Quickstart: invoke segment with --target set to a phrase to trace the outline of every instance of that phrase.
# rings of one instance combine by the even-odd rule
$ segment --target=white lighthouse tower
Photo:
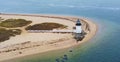
[[[82,29],[80,20],[78,19],[76,23],[76,26],[75,33],[82,33]]]
[[[78,19],[76,23],[76,29],[74,31],[74,38],[78,41],[84,40],[82,39],[86,36],[85,35],[83,31],[82,28],[81,24],[82,25],[79,19]]]

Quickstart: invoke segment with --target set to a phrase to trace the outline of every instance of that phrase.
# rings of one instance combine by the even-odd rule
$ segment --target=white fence
[[[73,30],[27,30],[27,32],[32,33],[73,33],[75,31]]]

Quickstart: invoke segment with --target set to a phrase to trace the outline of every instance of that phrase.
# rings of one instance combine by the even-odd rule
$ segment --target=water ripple
[[[83,6],[71,5],[60,5],[52,4],[48,4],[48,6],[53,7],[62,7],[75,8],[83,8],[87,9],[85,8],[95,9],[99,9],[112,10],[120,10],[120,8],[116,7],[106,7],[94,6]]]

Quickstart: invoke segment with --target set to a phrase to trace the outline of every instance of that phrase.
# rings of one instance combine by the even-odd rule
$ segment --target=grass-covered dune
[[[10,40],[8,39],[12,36],[19,35],[21,34],[21,30],[19,29],[7,29],[9,30],[2,28],[0,28],[0,42],[2,42],[6,40]]]
[[[9,19],[2,21],[0,24],[1,27],[11,28],[22,27],[27,25],[33,22],[31,21],[30,21],[23,19]]]
[[[49,30],[61,28],[61,29],[66,28],[67,28],[67,26],[57,23],[50,22],[46,22],[44,23],[36,24],[31,26],[31,25],[26,28],[26,30]]]

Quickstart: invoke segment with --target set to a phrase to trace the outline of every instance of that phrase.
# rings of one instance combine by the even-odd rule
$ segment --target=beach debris
[[[22,54],[22,52],[19,52],[19,54]]]
[[[64,57],[63,60],[68,60],[68,58],[66,57]]]
[[[65,57],[67,57],[66,53],[64,56]]]
[[[74,52],[71,50],[69,50],[69,52]]]
[[[66,62],[63,60],[61,60],[61,62]]]
[[[68,56],[66,55],[64,55],[63,60],[68,60]]]
[[[60,61],[57,57],[56,62],[60,62]]]
[[[68,60],[68,57],[65,53],[60,59],[58,58],[57,57],[56,62],[64,62]]]

